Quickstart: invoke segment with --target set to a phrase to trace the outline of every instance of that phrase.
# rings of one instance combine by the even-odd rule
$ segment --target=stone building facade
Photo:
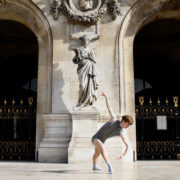
[[[96,15],[99,11],[106,1],[102,0],[94,1],[94,5],[87,11],[80,8],[77,0],[60,0],[54,6],[55,1],[51,0],[0,0],[0,21],[5,20],[14,21],[22,24],[32,32],[37,39],[38,47],[38,61],[37,92],[36,131],[35,157],[38,162],[65,162],[74,163],[91,161],[93,150],[90,138],[99,127],[108,120],[109,116],[105,104],[105,100],[100,96],[100,92],[103,90],[107,93],[113,109],[118,118],[125,114],[131,114],[135,119],[135,86],[133,56],[134,39],[136,35],[142,27],[158,19],[180,19],[180,5],[179,0],[123,0],[115,1],[111,0],[107,1],[110,5],[106,5],[104,11],[98,16],[87,21],[83,16],[89,17],[90,13]],[[90,46],[95,55],[99,86],[98,93],[98,99],[95,104],[96,110],[91,110],[87,109],[80,111],[73,110],[77,103],[79,85],[77,73],[77,67],[72,61],[74,54],[73,49],[82,46],[78,38],[85,34],[89,35],[92,39]],[[131,161],[136,160],[136,122],[132,127],[128,128],[127,133],[130,145],[130,149],[128,154],[124,161]],[[113,138],[107,141],[106,146],[110,153],[111,159],[115,159],[117,155],[121,153],[124,148],[121,142],[120,138]],[[69,4],[70,12],[62,6],[63,2]]]

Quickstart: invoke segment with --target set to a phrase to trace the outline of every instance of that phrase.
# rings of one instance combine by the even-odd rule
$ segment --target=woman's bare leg
[[[100,153],[100,149],[99,151],[98,147],[95,147],[95,152],[93,158],[93,170],[98,170],[98,171],[103,169],[99,168],[98,168],[97,164]]]
[[[107,164],[108,166],[108,168],[110,170],[108,170],[111,175],[113,172],[113,171],[112,167],[109,161],[108,155],[104,146],[102,142],[98,139],[94,139],[93,142],[94,146],[95,144],[95,149],[97,149],[97,151],[96,150],[95,152],[96,155],[94,155],[93,160],[93,162],[96,163],[98,159],[99,155],[98,154],[98,150]],[[95,165],[97,164],[93,164]],[[97,152],[97,154],[96,153]]]
[[[109,163],[109,159],[105,148],[102,142],[98,139],[94,139],[93,144],[95,145],[95,149],[96,147],[102,156],[106,163]]]
[[[95,147],[95,152],[93,158],[93,165],[96,165],[97,164],[100,153],[100,149],[99,151],[98,147]]]

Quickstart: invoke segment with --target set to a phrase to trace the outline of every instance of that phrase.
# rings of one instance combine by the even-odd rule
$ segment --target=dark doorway
[[[180,85],[179,81],[180,77],[180,21],[175,19],[165,19],[161,20],[158,20],[151,23],[142,28],[136,36],[134,43],[134,61],[135,83],[136,110],[137,154],[137,160],[146,160],[159,159],[163,160],[172,159],[180,159],[180,110],[178,102],[180,93]]]
[[[35,142],[36,120],[36,112],[37,90],[37,80],[38,58],[38,44],[36,36],[24,25],[14,21],[2,20],[0,22],[0,160],[35,160]]]

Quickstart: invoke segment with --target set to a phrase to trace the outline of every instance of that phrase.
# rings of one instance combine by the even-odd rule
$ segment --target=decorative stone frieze
[[[118,17],[116,16],[120,14],[120,5],[118,1],[116,0],[103,0],[93,1],[91,0],[91,3],[95,2],[93,3],[95,4],[91,4],[91,8],[86,8],[82,9],[82,2],[80,2],[78,3],[73,0],[62,0],[60,3],[60,0],[50,0],[50,12],[56,21],[58,18],[60,13],[61,13],[68,17],[73,23],[86,24],[96,24],[103,16],[107,11],[111,14],[113,19],[115,19]]]

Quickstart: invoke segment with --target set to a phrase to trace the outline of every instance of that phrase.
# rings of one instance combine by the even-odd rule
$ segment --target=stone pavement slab
[[[103,168],[103,172],[94,172],[90,169],[92,168],[91,164],[59,164],[47,163],[15,162],[4,162],[0,161],[0,180],[180,180],[180,161],[138,161],[133,163],[129,162],[116,161],[112,163],[115,172],[111,175],[108,174],[106,165],[102,162],[99,166]]]

